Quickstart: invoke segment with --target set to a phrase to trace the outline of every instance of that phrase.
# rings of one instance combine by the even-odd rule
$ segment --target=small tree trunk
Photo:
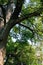
[[[0,65],[4,65],[4,61],[5,55],[6,54],[5,49],[0,49]]]
[[[6,55],[6,51],[3,45],[3,44],[0,43],[0,65],[4,65],[4,59]]]

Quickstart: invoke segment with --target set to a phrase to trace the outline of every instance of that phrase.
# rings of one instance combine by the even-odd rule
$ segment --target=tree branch
[[[21,0],[17,0],[16,8],[15,8],[14,12],[11,17],[9,21],[6,25],[4,29],[2,35],[3,33],[3,39],[6,40],[10,31],[11,28],[15,25],[26,19],[30,18],[34,16],[40,16],[40,14],[43,10],[42,8],[37,10],[38,11],[36,11],[32,13],[26,14],[21,17],[18,17],[19,13],[21,12],[22,6],[24,0],[23,1]]]
[[[43,12],[43,9],[40,9],[32,13],[26,14],[21,17],[18,18],[16,22],[16,24],[17,24],[26,19],[30,18],[34,16],[40,16],[41,12]]]
[[[27,28],[32,32],[34,31],[34,30],[27,26],[23,24],[19,23],[19,25]]]
[[[17,0],[16,7],[13,14],[12,15],[9,21],[6,25],[2,33],[2,37],[5,44],[7,42],[4,40],[7,40],[7,38],[11,28],[12,28],[13,23],[15,23],[21,10],[22,9],[22,5],[24,1],[25,0]]]
[[[10,30],[15,25],[21,22],[21,21],[23,21],[23,20],[33,17],[33,16],[40,16],[40,14],[42,12],[43,9],[42,8],[37,10],[38,10],[32,13],[26,14],[21,17],[19,17],[19,18],[17,17],[19,15],[18,13],[21,11],[21,7],[20,10],[18,9],[20,7],[18,6],[18,8],[16,7],[17,9],[16,8],[14,12],[16,12],[16,13],[13,13],[13,15],[11,16],[11,18],[7,24],[5,30],[6,30],[6,34],[4,34],[4,38],[6,36],[6,34],[10,33],[8,31],[10,31]],[[16,3],[19,4],[19,3]],[[42,9],[42,10],[41,9]],[[18,12],[17,12],[18,11]],[[16,14],[17,13],[17,14]],[[14,19],[13,19],[14,18]]]
[[[4,5],[0,5],[0,6],[2,10],[4,22],[4,27],[6,24],[6,11],[4,7],[2,6]]]

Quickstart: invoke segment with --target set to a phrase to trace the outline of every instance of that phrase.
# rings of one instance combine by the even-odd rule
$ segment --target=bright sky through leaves
[[[27,4],[30,0],[26,0]]]

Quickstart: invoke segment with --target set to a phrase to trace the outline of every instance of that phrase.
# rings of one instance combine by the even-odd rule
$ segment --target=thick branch
[[[30,18],[34,16],[40,16],[40,15],[43,10],[43,8],[41,11],[40,9],[32,13],[26,14],[19,18],[16,22],[16,24],[19,23],[24,20]]]
[[[0,6],[2,10],[4,22],[4,25],[6,25],[6,11],[4,7],[2,6],[4,5],[0,5]]]
[[[21,11],[23,2],[25,1],[23,0],[17,0],[17,2],[15,10],[11,17],[11,19],[17,19],[19,14]]]

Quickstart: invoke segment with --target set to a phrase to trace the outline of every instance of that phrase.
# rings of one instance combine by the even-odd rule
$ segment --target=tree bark
[[[0,43],[0,65],[4,65],[4,59],[6,55],[6,50],[2,43]]]

